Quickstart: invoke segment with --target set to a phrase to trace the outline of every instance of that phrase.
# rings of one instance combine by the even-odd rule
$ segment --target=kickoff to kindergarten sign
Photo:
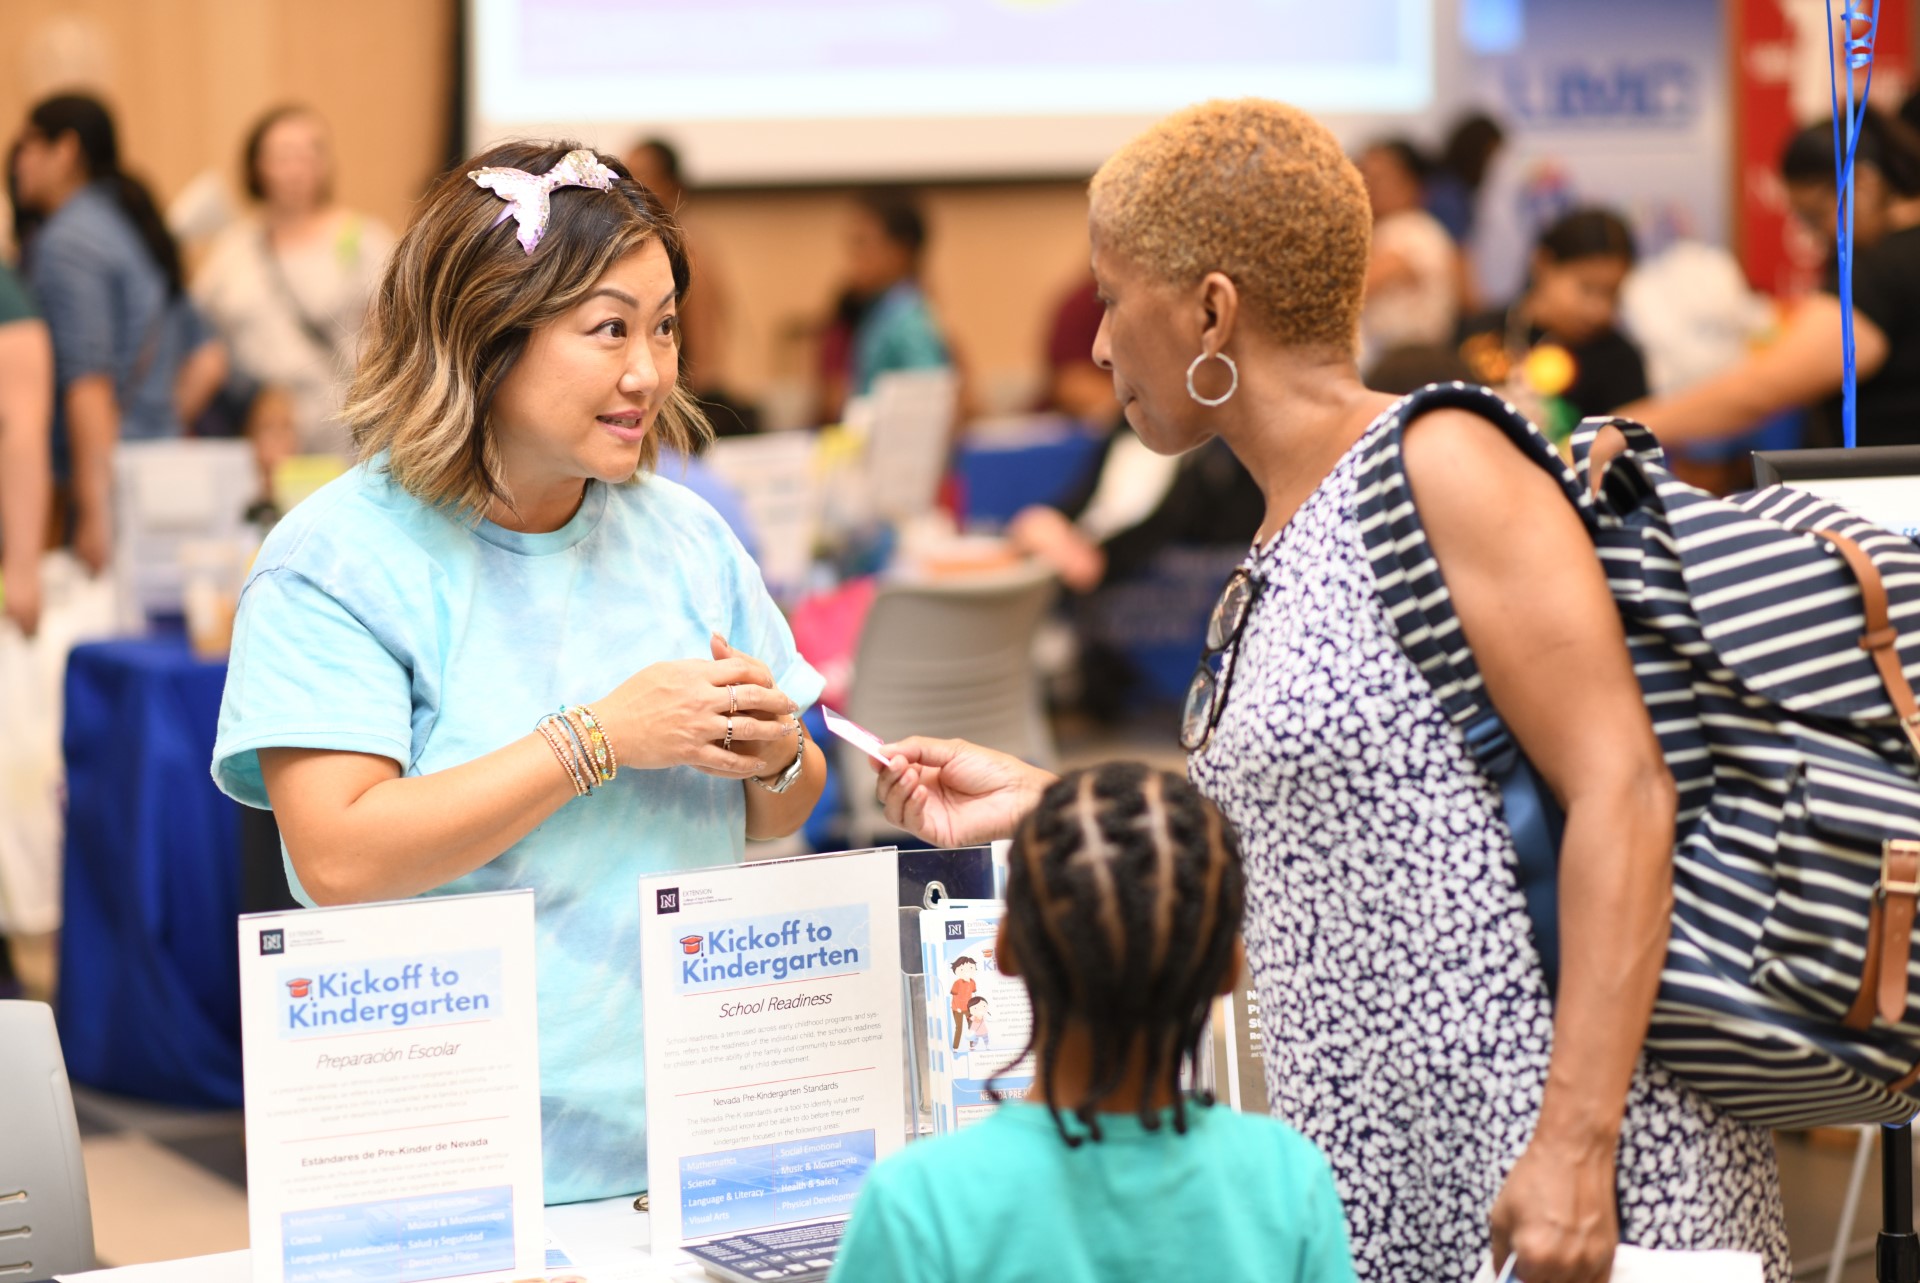
[[[648,1098],[648,1173],[654,1242],[677,1244],[846,1216],[871,1165],[904,1142],[904,1094],[897,853],[886,850],[731,866],[646,878],[640,884]]]
[[[495,1283],[541,1276],[545,1256],[532,892],[521,891],[248,916],[240,919],[243,1058],[247,1092],[248,1199],[253,1283],[422,1283],[443,1279]]]
[[[282,967],[281,1037],[296,1039],[389,1028],[420,1028],[485,1018],[500,1009],[500,952],[494,949],[369,961],[345,968],[292,966]]]
[[[727,988],[852,973],[869,969],[871,953],[871,925],[868,905],[844,905],[816,910],[803,915],[776,914],[709,926],[702,932],[679,937],[677,994],[712,992]]]

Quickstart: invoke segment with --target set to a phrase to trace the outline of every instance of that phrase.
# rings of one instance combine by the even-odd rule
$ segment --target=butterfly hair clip
[[[497,226],[511,216],[517,222],[517,240],[527,254],[533,253],[548,226],[550,215],[550,193],[558,187],[585,187],[606,192],[617,182],[619,176],[588,149],[578,149],[568,153],[546,173],[537,175],[512,167],[488,167],[470,171],[467,176],[479,186],[509,202],[491,226]]]

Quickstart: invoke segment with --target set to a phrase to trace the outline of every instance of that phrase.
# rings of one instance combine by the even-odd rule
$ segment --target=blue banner
[[[1725,18],[1719,0],[1463,0],[1461,27],[1470,53],[1462,70],[1468,89],[1460,109],[1484,108],[1508,126],[1509,140],[1489,179],[1474,240],[1476,267],[1487,303],[1501,306],[1519,293],[1534,239],[1545,226],[1575,206],[1599,203],[1627,216],[1646,257],[1683,238],[1725,246],[1730,226],[1728,191],[1733,139],[1729,111]]]

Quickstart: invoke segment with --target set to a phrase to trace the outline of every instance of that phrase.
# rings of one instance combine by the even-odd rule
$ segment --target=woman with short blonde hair
[[[1591,541],[1559,486],[1468,400],[1418,413],[1362,385],[1355,362],[1371,213],[1360,177],[1326,128],[1301,111],[1263,100],[1210,103],[1172,115],[1127,145],[1092,182],[1092,264],[1107,311],[1093,351],[1143,443],[1171,455],[1218,437],[1245,463],[1266,496],[1266,523],[1219,604],[1182,727],[1192,779],[1240,832],[1247,873],[1246,945],[1273,1110],[1327,1153],[1346,1209],[1357,1270],[1363,1280],[1471,1279],[1489,1251],[1526,1283],[1600,1283],[1617,1245],[1763,1252],[1771,1283],[1790,1277],[1771,1135],[1723,1114],[1641,1051],[1667,945],[1676,798]],[[1567,816],[1559,863],[1561,947],[1558,991],[1551,996],[1520,892],[1500,796],[1399,639],[1367,555],[1361,465],[1403,428],[1405,473],[1464,639],[1495,707]],[[878,786],[890,817],[942,845],[1000,836],[1039,796],[1048,776],[960,741],[900,743]]]
[[[277,812],[291,885],[311,905],[527,887],[535,890],[547,1202],[626,1194],[645,1186],[645,1098],[638,969],[638,875],[743,858],[744,840],[796,830],[820,793],[825,765],[796,716],[822,689],[748,558],[712,508],[649,469],[662,441],[683,448],[706,429],[678,380],[677,308],[690,283],[681,237],[669,213],[615,161],[566,143],[519,142],[498,146],[436,182],[388,265],[347,409],[361,462],[293,511],[270,535],[241,598],[214,762],[215,780],[236,799]]]

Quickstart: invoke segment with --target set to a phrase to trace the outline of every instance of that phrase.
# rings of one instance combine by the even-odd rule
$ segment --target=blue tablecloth
[[[67,672],[64,741],[70,799],[56,1013],[71,1078],[105,1090],[183,1104],[236,1108],[242,1100],[236,915],[240,906],[239,806],[216,790],[208,772],[227,666],[195,659],[182,638],[104,642],[74,649]]]

